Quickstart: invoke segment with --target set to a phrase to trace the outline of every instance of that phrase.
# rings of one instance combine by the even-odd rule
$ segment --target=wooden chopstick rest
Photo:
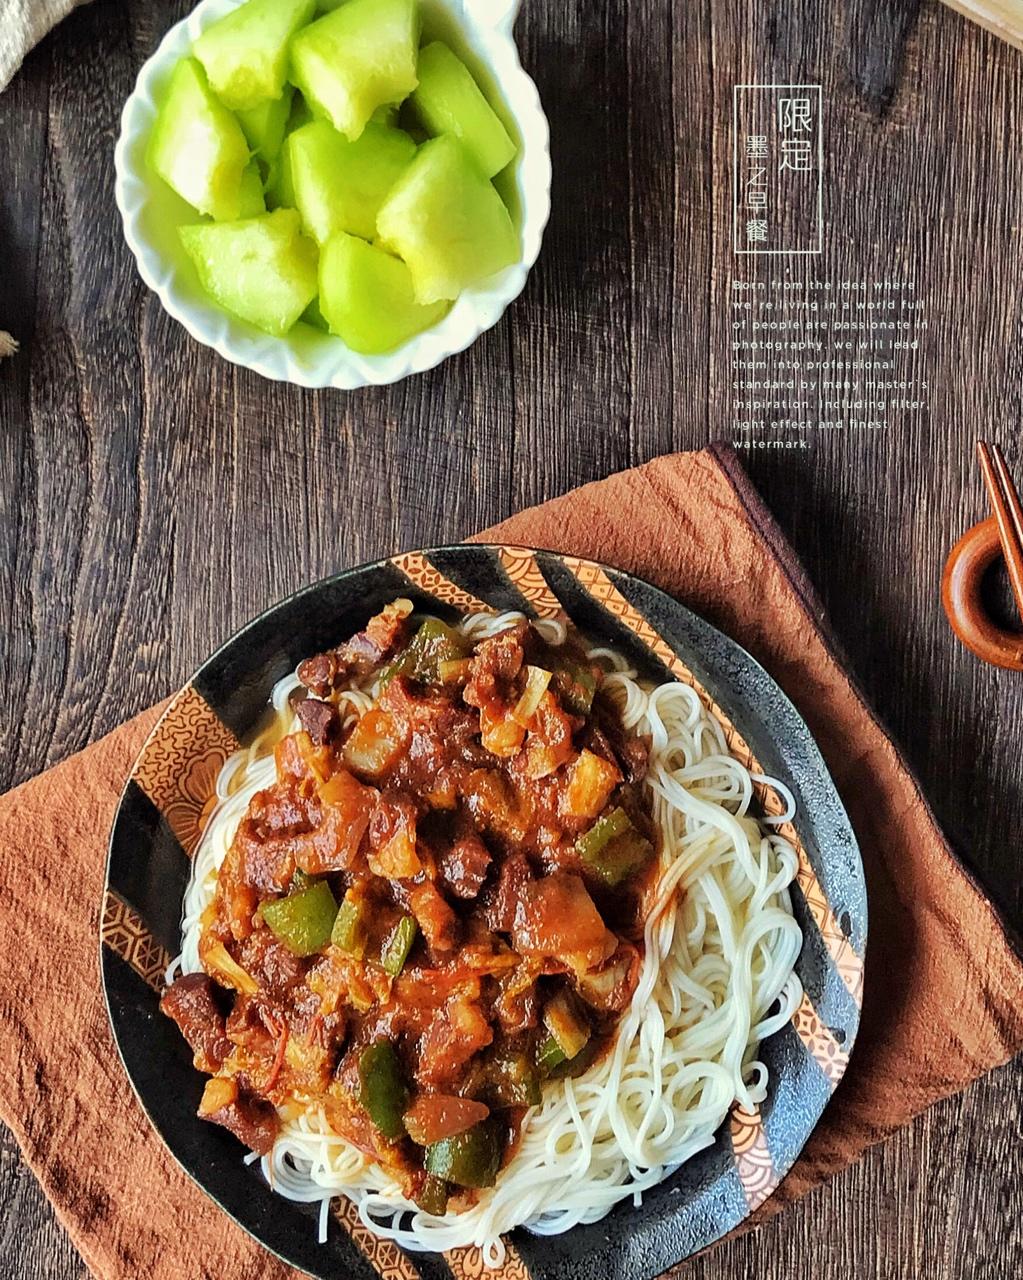
[[[1023,632],[1007,630],[998,626],[989,616],[983,604],[982,585],[984,575],[997,558],[1004,556],[1017,604],[1023,618],[1023,509],[1000,450],[981,441],[978,451],[994,514],[968,531],[954,547],[945,565],[942,583],[942,602],[954,632],[970,650],[984,661],[1003,668],[1023,671]]]

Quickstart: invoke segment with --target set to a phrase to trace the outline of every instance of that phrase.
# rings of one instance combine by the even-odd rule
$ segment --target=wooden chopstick
[[[991,503],[998,525],[1004,555],[1013,592],[1021,617],[1023,617],[1023,506],[1000,447],[981,440],[978,445],[978,453]]]

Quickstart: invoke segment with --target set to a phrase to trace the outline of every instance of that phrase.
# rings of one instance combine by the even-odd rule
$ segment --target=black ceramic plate
[[[643,673],[661,681],[672,676],[694,685],[724,726],[734,753],[755,769],[787,781],[798,801],[794,828],[785,829],[800,851],[800,873],[792,897],[805,940],[797,968],[806,995],[792,1022],[762,1045],[760,1055],[770,1070],[770,1095],[755,1115],[734,1112],[711,1146],[646,1195],[640,1208],[621,1203],[606,1219],[552,1238],[514,1232],[500,1280],[643,1280],[713,1242],[750,1215],[788,1172],[844,1073],[859,1023],[867,914],[864,880],[855,837],[820,753],[795,709],[768,674],[743,650],[663,592],[625,573],[579,559],[519,548],[461,545],[405,555],[350,570],[305,589],[253,621],[210,658],[174,700],[146,744],[127,783],[111,834],[102,930],[102,974],[114,1035],[133,1087],[154,1126],[182,1166],[234,1219],[277,1255],[321,1280],[481,1276],[481,1258],[475,1249],[442,1255],[406,1253],[362,1229],[346,1201],[339,1201],[326,1245],[318,1244],[314,1210],[274,1196],[257,1169],[242,1165],[243,1148],[230,1134],[195,1117],[203,1083],[182,1037],[157,1008],[164,968],[179,948],[179,916],[189,868],[220,766],[257,725],[273,684],[306,657],[346,639],[396,595],[410,596],[419,609],[445,615],[480,609],[517,609],[541,617],[564,610],[584,633],[630,656]],[[763,807],[781,811],[777,795],[765,790]]]

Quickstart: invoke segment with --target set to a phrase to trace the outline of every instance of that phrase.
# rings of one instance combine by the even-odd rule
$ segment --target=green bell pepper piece
[[[363,1049],[360,1055],[358,1067],[361,1086],[360,1101],[373,1123],[388,1139],[399,1139],[405,1132],[402,1118],[409,1102],[409,1093],[394,1046],[390,1040],[381,1039]]]
[[[416,1204],[425,1212],[438,1216],[443,1215],[446,1211],[449,1194],[448,1183],[442,1178],[437,1177],[428,1173],[415,1199]]]
[[[417,934],[418,926],[414,916],[404,915],[394,929],[382,948],[381,957],[381,965],[390,976],[395,977],[401,973]]]
[[[591,1037],[585,1046],[573,1057],[552,1065],[546,1070],[547,1077],[553,1079],[574,1078],[583,1074],[590,1066],[597,1057],[601,1042],[595,1037]]]
[[[322,949],[330,939],[338,908],[336,901],[326,881],[320,880],[282,899],[264,903],[260,909],[263,920],[273,933],[293,954],[303,957],[312,955]]]
[[[582,1049],[590,1037],[591,1032],[589,1024],[581,1014],[573,1001],[564,990],[553,997],[545,1008],[543,1017],[546,1027],[555,1040],[566,1059],[574,1058]]]
[[[494,1186],[500,1165],[502,1145],[499,1126],[490,1118],[463,1132],[427,1146],[424,1163],[427,1172],[463,1187],[478,1188]]]
[[[617,807],[609,814],[598,819],[592,827],[576,840],[576,850],[586,862],[595,863],[602,852],[613,839],[629,830],[633,826],[623,808]]]
[[[617,885],[638,869],[649,857],[653,850],[652,845],[634,827],[624,809],[617,807],[609,814],[601,818],[587,831],[577,839],[575,848],[582,860],[608,885]]]
[[[549,1074],[553,1069],[566,1061],[566,1056],[560,1047],[555,1037],[551,1034],[547,1034],[539,1043],[537,1047],[537,1065],[545,1074]]]
[[[350,890],[343,900],[334,923],[331,935],[331,942],[360,960],[364,955],[367,943],[368,908],[364,900],[353,898]]]
[[[556,1031],[559,1027],[558,1018],[553,1019],[553,1028],[548,1018],[550,1006],[544,1016],[548,1026],[548,1033],[537,1043],[536,1054],[537,1066],[544,1077],[556,1079],[580,1076],[592,1063],[597,1056],[601,1043],[598,1037],[593,1036],[587,1026],[585,1030],[585,1041],[574,1054],[569,1054],[564,1043],[560,1043]],[[576,1044],[579,1037],[575,1036]]]
[[[540,1083],[536,1069],[526,1054],[507,1050],[493,1058],[489,1063],[486,1096],[494,1107],[535,1106],[542,1101]]]
[[[556,675],[556,688],[568,710],[577,715],[588,716],[591,710],[596,690],[596,682],[592,672],[585,666],[564,659],[559,663]]]
[[[465,658],[468,650],[466,641],[452,628],[438,619],[429,618],[423,622],[407,646],[383,672],[380,679],[380,689],[384,688],[396,674],[402,674],[422,682],[435,682],[439,679],[438,668],[440,662]]]

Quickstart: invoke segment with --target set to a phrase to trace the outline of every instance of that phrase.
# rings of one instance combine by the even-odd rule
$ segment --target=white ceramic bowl
[[[520,65],[512,30],[521,0],[420,0],[427,30],[458,29],[460,51],[476,74],[490,82],[507,108],[506,122],[516,129],[521,150],[501,192],[517,208],[522,242],[521,261],[462,293],[442,322],[384,356],[365,356],[352,351],[340,339],[300,322],[285,338],[273,338],[218,308],[203,291],[191,263],[180,244],[176,226],[197,219],[196,213],[147,168],[145,152],[156,111],[155,99],[179,58],[187,54],[199,32],[240,4],[242,0],[202,0],[187,18],[169,30],[154,55],[143,66],[122,114],[121,131],[115,151],[116,198],[126,237],[144,281],[156,293],[165,309],[197,339],[228,359],[270,378],[306,386],[351,389],[367,385],[392,383],[408,375],[428,370],[471,344],[477,336],[497,323],[509,303],[520,293],[539,251],[550,208],[549,128],[534,83]]]

